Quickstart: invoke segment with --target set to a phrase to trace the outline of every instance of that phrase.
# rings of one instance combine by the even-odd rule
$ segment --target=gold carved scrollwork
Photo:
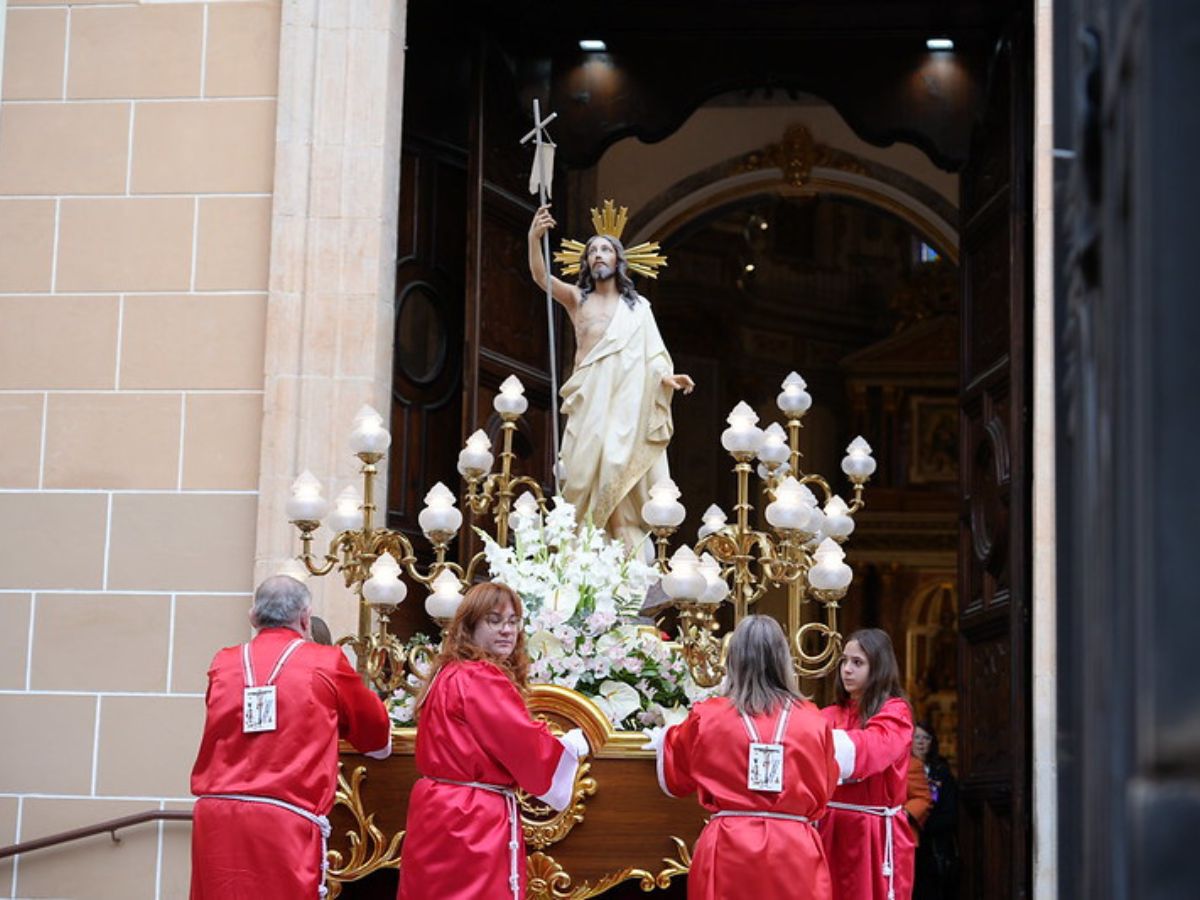
[[[591,764],[585,761],[580,766],[575,779],[571,803],[560,812],[523,792],[519,793],[524,836],[528,846],[538,851],[564,839],[574,826],[583,822],[586,810],[586,798],[594,795],[597,790],[597,781],[589,775]]]
[[[400,831],[389,840],[374,822],[374,813],[367,813],[363,804],[361,785],[366,776],[366,769],[363,765],[355,768],[348,783],[345,777],[342,764],[338,764],[338,784],[334,805],[344,805],[354,818],[356,829],[346,833],[350,848],[349,859],[344,862],[341,852],[334,850],[328,851],[326,880],[329,900],[334,900],[340,895],[343,883],[358,880],[378,870],[400,867],[400,845],[406,832]]]
[[[810,131],[802,125],[788,126],[781,141],[746,155],[737,167],[737,172],[747,172],[770,168],[780,169],[784,182],[795,187],[803,187],[810,181],[813,167],[817,166],[861,173],[865,171],[862,165],[847,154],[825,145],[816,143]]]
[[[601,878],[594,883],[584,882],[576,886],[570,874],[552,857],[540,851],[532,853],[527,860],[527,900],[589,900],[626,881],[638,879],[640,889],[646,893],[669,887],[673,878],[686,875],[691,867],[691,856],[686,843],[678,837],[672,836],[678,858],[663,858],[663,868],[657,873],[635,868],[625,868]]]

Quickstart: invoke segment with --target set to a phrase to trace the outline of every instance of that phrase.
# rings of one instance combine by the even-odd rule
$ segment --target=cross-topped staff
[[[533,102],[533,112],[534,128],[520,140],[520,145],[535,141],[535,152],[529,187],[531,193],[538,192],[540,208],[546,206],[552,194],[553,161],[555,145],[545,131],[546,126],[557,117],[557,113],[550,113],[544,120],[541,116],[539,100],[535,98]],[[554,304],[552,292],[550,239],[548,232],[542,235],[542,249],[546,274],[546,305],[549,341],[551,389],[551,411],[554,452],[553,474],[556,494],[559,490],[559,451],[560,447],[559,426],[556,338],[554,323]]]

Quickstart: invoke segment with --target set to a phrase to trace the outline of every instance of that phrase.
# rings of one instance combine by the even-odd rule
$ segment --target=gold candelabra
[[[727,598],[733,605],[736,625],[773,586],[788,588],[788,628],[797,675],[808,678],[822,677],[836,666],[842,643],[837,611],[853,577],[840,546],[854,530],[854,516],[863,506],[863,490],[876,465],[867,442],[858,436],[849,446],[841,467],[854,487],[849,505],[838,496],[822,476],[801,471],[800,433],[803,417],[812,404],[803,379],[793,371],[784,381],[776,403],[785,416],[786,430],[776,423],[763,430],[757,427],[758,416],[743,402],[731,412],[721,442],[734,461],[737,496],[734,523],[727,523],[725,513],[713,505],[706,512],[694,551],[685,544],[668,561],[667,548],[685,513],[673,482],[655,484],[641,513],[655,536],[657,564],[663,573],[663,589],[679,612],[679,640],[692,677],[702,686],[715,686],[724,676],[728,637],[718,639],[717,608]],[[752,527],[750,480],[755,458],[768,502],[763,513],[769,530]],[[823,610],[819,620],[803,623],[803,606],[817,602]],[[814,493],[813,487],[823,494],[823,504]]]
[[[724,677],[728,636],[718,637],[717,609],[724,600],[732,603],[736,623],[774,586],[788,589],[788,629],[798,675],[817,678],[834,669],[842,644],[837,611],[853,576],[840,547],[852,532],[865,485],[876,466],[869,445],[859,436],[850,445],[841,466],[854,487],[849,505],[835,494],[823,476],[801,472],[800,430],[811,400],[802,377],[792,372],[776,402],[786,417],[786,430],[777,423],[760,430],[754,410],[740,402],[730,414],[720,441],[733,458],[738,497],[733,524],[715,504],[706,511],[695,549],[683,545],[668,559],[668,545],[686,515],[676,487],[669,479],[654,485],[641,513],[654,536],[663,589],[679,613],[679,645],[694,680],[702,686],[714,686]],[[431,649],[408,650],[388,629],[390,617],[408,593],[404,577],[429,589],[425,610],[444,628],[486,558],[480,550],[464,566],[448,558],[448,547],[463,523],[454,494],[439,481],[428,493],[417,521],[433,548],[434,561],[422,567],[407,536],[376,523],[376,479],[391,438],[379,413],[365,406],[357,416],[349,445],[361,463],[362,495],[347,487],[338,497],[326,523],[334,533],[322,558],[313,551],[315,534],[329,510],[318,480],[306,471],[295,481],[286,512],[300,533],[302,552],[291,564],[299,576],[323,576],[337,570],[358,600],[358,631],[338,641],[354,649],[360,672],[379,693],[419,689],[408,681],[409,672],[421,677],[429,669]],[[493,514],[496,541],[504,546],[515,519],[544,514],[548,508],[542,487],[533,477],[513,475],[513,440],[519,419],[529,406],[518,378],[509,376],[492,403],[501,421],[500,471],[493,472],[492,442],[481,429],[470,436],[458,458],[458,470],[466,482],[465,505],[475,519]],[[768,502],[763,512],[769,529],[753,527],[750,487],[755,458]],[[819,620],[803,623],[803,605],[816,602],[823,608]]]
[[[408,594],[404,576],[431,590],[424,605],[432,618],[444,627],[453,616],[465,588],[472,583],[485,556],[476,552],[465,566],[447,558],[449,545],[459,531],[463,518],[454,494],[439,481],[427,494],[417,521],[433,548],[434,560],[422,568],[411,541],[402,533],[377,524],[376,479],[391,438],[378,412],[365,406],[356,417],[349,445],[361,463],[362,493],[349,486],[336,499],[332,513],[321,493],[321,482],[306,470],[295,480],[286,510],[290,521],[300,531],[301,554],[282,571],[303,578],[339,571],[358,603],[357,633],[340,638],[337,643],[353,648],[359,671],[380,694],[419,690],[407,680],[410,671],[422,679],[430,667],[432,650],[422,646],[409,651],[388,628],[391,616]],[[466,504],[475,518],[494,512],[497,540],[506,544],[511,516],[530,515],[546,509],[543,491],[533,478],[512,475],[512,443],[517,421],[528,406],[520,381],[510,376],[493,403],[502,421],[501,470],[492,474],[491,444],[483,430],[472,435],[457,464],[468,485]],[[334,533],[322,558],[314,551],[315,533],[328,513],[327,524]],[[513,496],[522,486],[526,490],[514,504]]]

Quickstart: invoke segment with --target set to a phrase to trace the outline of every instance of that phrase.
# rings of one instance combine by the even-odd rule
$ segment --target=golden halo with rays
[[[658,242],[643,242],[635,246],[625,248],[626,263],[631,271],[656,280],[658,269],[667,267],[667,258],[659,253],[660,247]],[[624,205],[617,209],[613,200],[606,199],[601,210],[590,209],[595,234],[619,239],[627,224],[628,210]],[[586,243],[564,237],[561,243],[561,249],[554,254],[554,261],[561,266],[560,273],[565,276],[577,275],[581,270]]]

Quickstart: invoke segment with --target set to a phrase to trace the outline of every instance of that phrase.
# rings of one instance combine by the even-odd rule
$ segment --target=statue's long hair
[[[640,299],[630,275],[624,247],[618,238],[607,235],[595,235],[588,240],[582,255],[581,266],[576,285],[580,289],[584,302],[596,286],[588,261],[588,253],[595,240],[607,240],[614,249],[616,257],[615,276],[617,289],[620,295],[632,310]]]
[[[519,595],[508,586],[494,582],[484,582],[475,585],[467,591],[445,633],[442,648],[418,699],[417,708],[419,710],[438,672],[447,664],[456,661],[487,661],[497,666],[523,695],[527,692],[529,660],[523,626],[518,628],[512,652],[505,659],[488,652],[474,642],[474,632],[481,621],[507,599],[511,602],[515,615],[523,619],[523,608]]]

